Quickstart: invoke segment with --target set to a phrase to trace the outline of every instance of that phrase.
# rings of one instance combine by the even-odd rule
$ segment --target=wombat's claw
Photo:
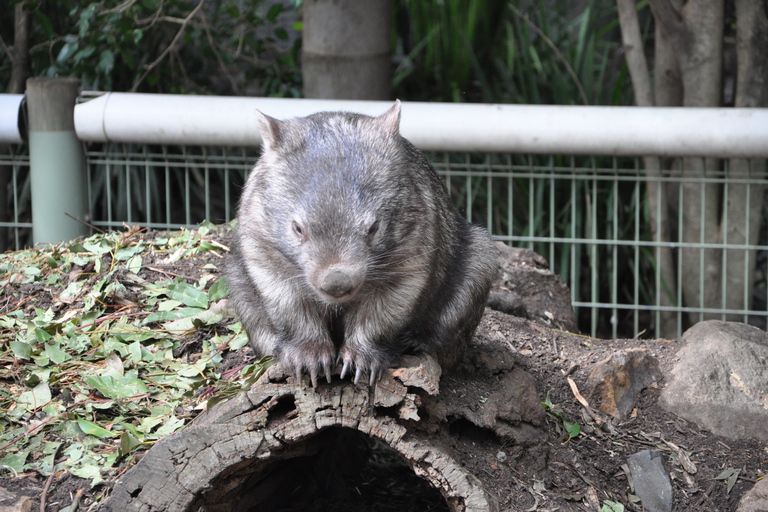
[[[343,365],[340,375],[340,379],[344,379],[350,367],[350,361],[349,359],[345,359]]]
[[[311,367],[310,370],[310,377],[312,385],[313,388],[317,388],[317,368],[315,367]]]
[[[324,372],[326,379],[329,384],[331,383],[331,363],[327,360],[324,364]]]
[[[358,366],[356,369],[355,377],[354,378],[354,384],[357,385],[362,374],[362,368]]]

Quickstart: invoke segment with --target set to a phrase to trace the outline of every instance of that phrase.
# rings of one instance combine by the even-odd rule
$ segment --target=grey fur
[[[308,371],[314,386],[319,373],[329,380],[332,367],[343,361],[342,377],[354,368],[356,382],[364,372],[373,384],[396,356],[415,349],[437,353],[443,366],[454,362],[480,322],[497,264],[497,251],[487,231],[465,221],[453,206],[441,180],[421,152],[399,135],[400,102],[379,117],[333,112],[282,121],[258,113],[264,142],[262,155],[249,176],[238,207],[239,218],[228,276],[231,298],[257,354],[272,354],[299,376]]]

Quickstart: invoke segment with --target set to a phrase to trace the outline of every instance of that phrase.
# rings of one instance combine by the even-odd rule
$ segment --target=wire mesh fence
[[[496,238],[516,246],[529,247],[547,258],[552,268],[569,285],[581,330],[597,337],[679,336],[689,325],[707,317],[749,322],[765,329],[768,252],[762,209],[766,177],[762,172],[732,173],[726,161],[693,176],[691,169],[707,168],[702,159],[667,159],[659,172],[645,172],[642,158],[582,156],[457,153],[431,153],[430,160],[442,176],[458,208],[473,222],[487,227]],[[193,226],[205,220],[217,223],[233,220],[240,190],[258,154],[258,148],[161,146],[92,143],[85,146],[92,217],[88,222],[102,229],[120,229],[125,222],[162,230]],[[23,185],[29,162],[18,152],[0,161],[7,168],[12,168],[13,219],[1,224],[11,236],[11,247],[24,245],[31,224],[21,203],[28,198],[28,185]],[[758,218],[728,216],[730,202],[760,203]],[[690,228],[700,221],[715,218],[717,237]],[[686,206],[699,195],[700,219],[689,219]],[[716,289],[715,298],[708,298],[705,289]],[[735,266],[740,279],[727,274]],[[696,278],[690,278],[690,269],[699,269]],[[662,236],[662,221],[669,228]],[[748,236],[728,235],[736,231]]]
[[[20,248],[30,244],[32,227],[30,205],[29,157],[27,145],[5,145],[0,153],[0,189],[6,193],[0,195],[0,246],[3,250]]]

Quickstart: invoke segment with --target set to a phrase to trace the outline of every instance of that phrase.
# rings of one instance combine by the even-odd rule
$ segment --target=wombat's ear
[[[399,134],[400,112],[400,108],[401,104],[399,100],[396,100],[394,105],[386,112],[377,118],[380,122],[386,131],[394,135]]]
[[[269,151],[279,144],[281,136],[280,129],[280,121],[265,114],[258,110],[255,110],[255,115],[262,139],[262,145],[263,151]]]

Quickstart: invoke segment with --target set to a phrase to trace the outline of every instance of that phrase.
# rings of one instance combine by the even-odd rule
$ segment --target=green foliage
[[[398,5],[396,35],[399,61],[394,80],[398,95],[403,98],[424,100],[542,104],[628,104],[632,99],[620,56],[621,42],[615,4],[591,0],[578,10],[566,2],[495,0],[476,2],[469,0],[436,1],[402,0]]]
[[[580,429],[580,425],[567,421],[562,412],[558,410],[556,405],[551,402],[550,395],[552,390],[548,390],[545,401],[541,402],[549,416],[558,421],[558,430],[560,430],[560,423],[564,429],[565,437],[566,441],[579,436],[581,432]]]
[[[257,361],[234,376],[223,379],[218,370],[223,351],[241,348],[248,341],[240,323],[234,323],[221,300],[227,289],[211,264],[202,265],[200,274],[185,280],[180,277],[142,279],[146,265],[166,265],[184,259],[221,251],[223,246],[208,236],[210,227],[203,226],[196,230],[144,238],[136,230],[94,236],[78,242],[0,255],[0,286],[4,307],[0,322],[0,411],[0,466],[11,472],[37,471],[47,476],[59,467],[98,484],[106,470],[125,457],[180,429],[205,404],[226,399],[248,387],[271,363],[266,360]],[[184,354],[191,340],[197,339],[201,348],[193,354]]]
[[[76,76],[82,79],[84,89],[178,93],[253,94],[280,96],[298,96],[300,92],[300,76],[296,65],[301,42],[281,5],[266,1],[238,2],[231,0],[137,0],[98,2],[91,0],[65,0],[54,2],[26,2],[26,7],[32,10],[31,57],[33,76]],[[10,77],[8,54],[0,54],[0,83],[7,83]],[[3,41],[13,42],[13,23],[7,23],[0,30]],[[7,2],[0,10],[0,17],[13,20],[13,5]]]

